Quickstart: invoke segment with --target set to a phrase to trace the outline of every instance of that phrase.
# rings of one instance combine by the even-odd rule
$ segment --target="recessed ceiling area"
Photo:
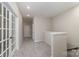
[[[79,4],[79,3],[75,2],[17,2],[17,4],[20,10],[23,17],[31,17],[38,16],[48,18],[53,17],[59,14],[60,13],[65,11],[68,10],[68,9],[73,7]],[[26,7],[29,6],[28,8]]]

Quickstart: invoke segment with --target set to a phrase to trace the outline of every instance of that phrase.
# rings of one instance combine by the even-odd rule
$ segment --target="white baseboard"
[[[42,40],[34,40],[34,42],[40,42],[44,40]]]

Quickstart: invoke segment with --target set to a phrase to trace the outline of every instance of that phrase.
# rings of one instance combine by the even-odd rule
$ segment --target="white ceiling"
[[[74,2],[76,3],[72,2],[18,2],[17,4],[20,10],[23,17],[28,17],[26,16],[28,13],[32,16],[30,17],[39,16],[48,18],[49,17],[53,17],[57,15],[62,12],[63,12],[68,9],[78,4],[79,4],[79,3]],[[30,7],[30,10],[27,9],[27,5],[31,6]]]

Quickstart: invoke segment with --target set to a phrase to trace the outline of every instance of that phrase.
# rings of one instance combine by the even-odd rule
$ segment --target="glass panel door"
[[[7,8],[4,4],[0,3],[0,57],[6,57],[11,56],[15,48],[15,17],[13,13],[12,14],[8,8],[7,10]]]

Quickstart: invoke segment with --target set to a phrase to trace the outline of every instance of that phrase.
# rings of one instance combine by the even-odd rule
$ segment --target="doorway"
[[[24,35],[24,39],[31,38],[32,40],[32,33],[33,35],[32,30],[33,18],[24,18],[23,21],[23,29]]]

